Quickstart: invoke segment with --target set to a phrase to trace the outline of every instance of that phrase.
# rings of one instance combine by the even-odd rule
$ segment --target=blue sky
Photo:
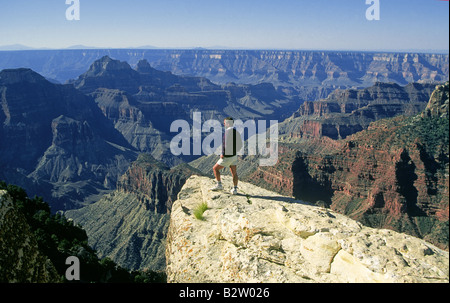
[[[119,48],[149,45],[165,48],[217,47],[253,49],[309,49],[332,50],[437,50],[449,52],[449,1],[427,0],[380,0],[380,21],[370,21],[366,20],[366,11],[369,7],[364,0],[161,0],[80,0],[80,21],[67,21],[65,14],[68,7],[64,0],[0,0],[0,45],[22,44],[33,47],[60,48],[76,45]]]

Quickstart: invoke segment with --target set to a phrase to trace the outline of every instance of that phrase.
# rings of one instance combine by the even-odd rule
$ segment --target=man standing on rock
[[[242,139],[239,132],[234,128],[234,121],[230,116],[224,120],[225,132],[222,142],[222,153],[218,161],[213,168],[214,173],[217,183],[211,190],[214,191],[222,190],[223,186],[221,181],[220,170],[225,167],[229,167],[233,178],[233,182],[234,186],[231,190],[231,194],[236,195],[238,187],[238,182],[237,167],[236,167],[238,160],[237,154],[243,146]]]

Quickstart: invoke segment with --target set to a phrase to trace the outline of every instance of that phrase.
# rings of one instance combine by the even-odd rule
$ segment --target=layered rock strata
[[[281,124],[280,131],[288,139],[328,137],[332,139],[344,139],[367,128],[372,122],[383,119],[390,118],[400,115],[411,116],[419,114],[425,109],[436,86],[431,84],[412,83],[402,87],[394,83],[377,83],[371,87],[360,89],[336,90],[325,99],[316,101],[307,101],[288,119]]]
[[[85,49],[81,50],[32,50],[24,52],[4,51],[0,52],[0,69],[26,66],[35,70],[47,77],[63,82],[76,77],[88,69],[90,64],[105,55],[126,61],[133,66],[144,58],[155,68],[179,75],[194,75],[208,78],[216,83],[234,82],[239,83],[251,83],[270,82],[277,85],[294,87],[303,91],[306,100],[324,98],[332,87],[371,86],[375,81],[394,82],[404,85],[410,82],[431,82],[448,80],[449,70],[449,54],[409,53],[357,52],[341,51],[293,51],[271,50],[183,50],[145,49]]]

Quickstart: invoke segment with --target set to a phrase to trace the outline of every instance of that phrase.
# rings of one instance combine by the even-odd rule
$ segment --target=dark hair
[[[230,127],[234,125],[234,121],[233,118],[229,117],[228,117],[224,119],[225,126]]]

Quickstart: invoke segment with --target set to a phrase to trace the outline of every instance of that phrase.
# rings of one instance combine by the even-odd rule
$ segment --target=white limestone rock
[[[396,283],[449,282],[449,253],[442,250],[420,239],[388,230],[379,230],[366,227],[344,215],[283,196],[244,182],[239,182],[239,195],[232,196],[226,189],[231,188],[232,183],[230,178],[225,177],[223,181],[225,190],[220,192],[208,191],[214,184],[214,180],[204,177],[192,176],[187,182],[178,196],[178,200],[173,204],[166,248],[166,260],[168,281],[178,283],[183,282],[217,282],[270,283],[303,282],[336,283],[345,282],[356,283],[377,282]],[[203,214],[204,220],[195,219],[194,209],[203,202],[207,202],[208,208]]]

